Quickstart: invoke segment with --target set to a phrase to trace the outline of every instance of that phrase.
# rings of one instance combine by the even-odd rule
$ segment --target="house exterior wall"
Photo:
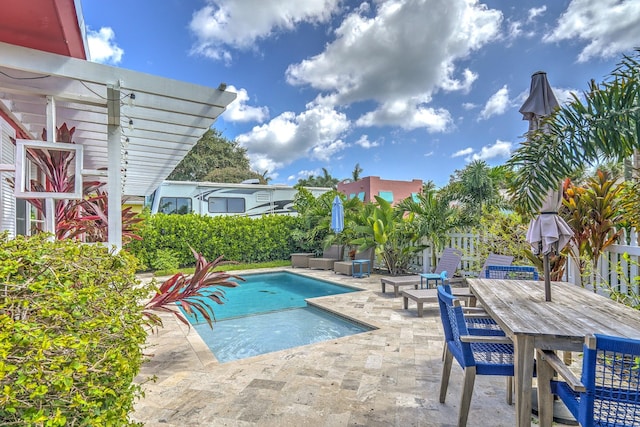
[[[349,199],[357,197],[364,201],[375,201],[375,196],[381,196],[395,205],[406,198],[421,192],[422,188],[422,180],[416,179],[411,181],[389,180],[385,180],[375,176],[370,176],[354,182],[342,182],[337,184],[337,190],[346,195]]]
[[[15,177],[13,172],[4,171],[0,173],[0,231],[7,231],[10,237],[14,237],[16,233],[16,199],[14,194],[13,187],[7,180]],[[10,123],[0,116],[0,164],[6,164],[11,165],[15,163],[15,147],[10,139],[16,137],[16,132],[14,128]]]

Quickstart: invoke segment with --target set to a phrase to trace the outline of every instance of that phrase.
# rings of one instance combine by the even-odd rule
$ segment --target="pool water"
[[[213,306],[215,317],[218,321],[229,318],[249,315],[297,307],[306,307],[305,299],[357,291],[360,289],[348,287],[287,272],[270,273],[252,274],[242,276],[246,281],[239,281],[239,286],[234,288],[221,288],[225,293],[224,304]]]
[[[213,331],[206,323],[195,325],[196,330],[215,355],[219,362],[223,363],[267,353],[328,340],[369,331],[373,329],[336,316],[324,310],[309,306],[309,307],[291,309],[242,317],[216,322]]]
[[[247,280],[235,288],[223,288],[226,295],[223,305],[213,305],[216,321],[212,330],[204,320],[188,315],[189,320],[203,340],[213,352],[220,363],[227,362],[266,353],[369,331],[373,329],[321,309],[307,306],[305,299],[342,293],[358,291],[358,289],[343,286],[286,272],[278,272],[242,276]]]

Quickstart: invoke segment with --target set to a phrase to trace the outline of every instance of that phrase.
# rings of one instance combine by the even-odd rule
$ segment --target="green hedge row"
[[[129,421],[135,399],[141,395],[140,387],[133,382],[143,361],[142,351],[146,336],[140,301],[150,291],[138,285],[135,276],[136,260],[124,251],[116,255],[101,246],[80,244],[71,240],[49,241],[43,233],[27,239],[21,235],[9,241],[6,234],[0,237],[0,272],[3,282],[0,304],[0,424],[26,426],[116,426],[140,425]]]
[[[157,265],[159,261],[167,258],[167,253],[172,253],[179,267],[193,265],[194,258],[189,248],[190,246],[210,261],[222,255],[225,260],[249,263],[289,259],[291,253],[300,251],[299,246],[292,237],[292,231],[301,227],[302,219],[296,216],[270,215],[254,219],[240,216],[223,216],[213,217],[194,214],[180,215],[155,214],[147,217],[138,233],[142,240],[129,243],[126,248],[148,267],[159,269],[166,266]]]

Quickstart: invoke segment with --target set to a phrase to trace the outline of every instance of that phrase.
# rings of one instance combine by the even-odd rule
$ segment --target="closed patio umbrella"
[[[333,201],[332,209],[331,222],[331,229],[336,233],[340,233],[344,228],[344,211],[342,202],[339,196],[336,195]]]
[[[527,234],[526,239],[531,245],[534,254],[543,254],[544,277],[545,287],[545,301],[551,301],[549,256],[552,252],[557,253],[568,243],[574,232],[558,214],[562,199],[562,193],[560,188],[550,190],[540,207],[538,215],[531,220]],[[523,114],[523,120],[529,120],[529,133],[539,129],[543,118],[550,115],[559,105],[544,72],[537,72],[532,75],[530,92],[529,96],[519,111]]]

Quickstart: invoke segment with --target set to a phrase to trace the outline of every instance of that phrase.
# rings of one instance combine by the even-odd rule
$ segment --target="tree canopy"
[[[605,160],[622,160],[631,156],[640,146],[640,49],[636,49],[633,55],[625,55],[617,67],[604,82],[597,84],[591,80],[588,91],[583,93],[584,100],[574,95],[571,102],[562,106],[552,115],[545,120],[541,130],[529,133],[527,140],[515,151],[508,164],[514,171],[512,186],[513,199],[523,212],[531,214],[535,212],[548,189],[556,188],[562,179],[572,175],[576,169]]]
[[[339,179],[334,177],[330,174],[326,168],[322,168],[323,174],[322,176],[317,176],[311,175],[307,178],[298,180],[297,186],[312,187],[323,187],[336,188],[339,181]]]
[[[251,170],[246,150],[236,142],[223,137],[220,131],[210,128],[200,139],[193,148],[169,175],[168,180],[199,181],[207,181],[237,183],[247,179],[263,179],[262,175]]]

